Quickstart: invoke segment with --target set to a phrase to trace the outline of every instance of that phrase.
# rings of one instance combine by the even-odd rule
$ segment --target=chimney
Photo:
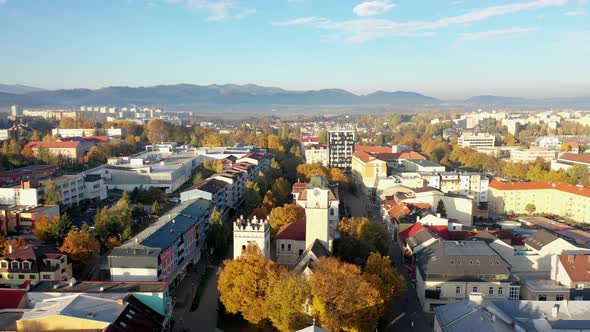
[[[552,308],[551,315],[553,318],[557,318],[559,313],[559,304],[554,304]]]
[[[8,247],[9,254],[12,254],[13,252],[13,248],[12,244],[9,244]]]

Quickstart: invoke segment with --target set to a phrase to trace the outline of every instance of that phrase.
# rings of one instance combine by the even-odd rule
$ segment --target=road
[[[411,280],[402,265],[401,252],[397,243],[392,242],[388,254],[393,264],[404,276],[406,280],[406,286],[407,292],[399,298],[395,298],[392,302],[390,313],[384,317],[383,322],[379,331],[421,331],[433,331],[433,315],[428,313],[423,312],[417,296],[416,291]],[[342,196],[344,203],[353,217],[367,217],[372,221],[377,222],[381,222],[379,210],[379,205],[374,204],[359,190],[357,190],[357,196],[353,195],[348,192],[343,192]]]

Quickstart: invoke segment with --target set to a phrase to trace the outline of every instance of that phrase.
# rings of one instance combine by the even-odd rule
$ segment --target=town
[[[83,106],[78,109],[26,109],[14,104],[0,121],[0,255],[0,298],[3,331],[470,331],[472,327],[487,331],[580,331],[590,329],[590,154],[585,154],[590,143],[590,114],[572,109],[528,111],[489,108],[458,112],[428,112],[334,115],[290,115],[233,120],[167,112],[161,108]]]

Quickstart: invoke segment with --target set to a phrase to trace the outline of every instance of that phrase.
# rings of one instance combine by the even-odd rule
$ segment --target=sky
[[[378,0],[372,1],[318,0],[0,0],[0,83],[28,85],[50,89],[71,88],[97,88],[109,86],[146,86],[183,83],[202,84],[255,84],[299,90],[342,88],[361,95],[377,91],[413,91],[443,99],[456,99],[485,94],[536,98],[553,97],[590,96],[590,0],[531,0],[509,1],[469,0]]]

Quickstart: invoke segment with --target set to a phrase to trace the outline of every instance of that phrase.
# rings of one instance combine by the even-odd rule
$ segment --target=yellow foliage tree
[[[272,324],[280,331],[288,332],[298,330],[310,325],[312,321],[311,317],[306,313],[306,307],[311,296],[309,283],[303,277],[294,274],[285,269],[281,269],[277,276],[270,279],[266,292],[265,305],[265,311]]]
[[[71,257],[76,260],[83,260],[88,259],[94,256],[99,253],[100,247],[100,243],[89,233],[85,231],[81,231],[71,230],[65,238],[63,244],[60,248],[61,251],[67,254]]]
[[[300,206],[296,204],[287,204],[282,207],[278,207],[273,209],[270,214],[270,223],[272,229],[277,230],[282,226],[288,224],[297,220],[305,219],[305,209]]]

